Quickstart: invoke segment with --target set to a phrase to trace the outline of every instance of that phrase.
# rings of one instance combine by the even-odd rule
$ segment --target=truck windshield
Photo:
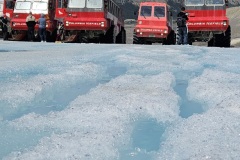
[[[33,2],[32,9],[33,10],[40,10],[44,11],[48,9],[48,4],[45,2]]]
[[[140,15],[146,17],[150,17],[151,15],[152,10],[152,6],[142,6],[141,9]]]
[[[205,4],[206,2],[206,5],[220,5],[220,6],[224,5],[224,1],[222,0],[206,0]]]
[[[68,7],[71,8],[84,8],[85,6],[85,0],[80,0],[82,1],[78,0],[69,0],[69,2]]]
[[[101,0],[85,0],[87,1],[83,0],[79,1],[81,0],[69,0],[69,2],[68,7],[71,8],[102,8],[103,4],[103,1]]]
[[[17,1],[15,5],[15,7],[14,11],[19,10],[30,10],[31,8],[31,1]]]
[[[102,1],[100,0],[87,0],[87,6],[85,7],[90,8],[102,8]]]
[[[154,9],[154,16],[157,17],[165,17],[165,7],[161,6],[155,6]]]
[[[186,6],[203,6],[204,4],[204,0],[186,0],[185,3]]]

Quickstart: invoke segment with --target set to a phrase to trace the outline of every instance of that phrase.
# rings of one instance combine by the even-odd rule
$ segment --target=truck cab
[[[172,15],[167,4],[166,3],[152,2],[142,2],[139,7],[137,23],[134,29],[133,45],[134,44],[150,44],[154,43],[171,44],[175,44],[175,33],[173,29],[172,16]]]

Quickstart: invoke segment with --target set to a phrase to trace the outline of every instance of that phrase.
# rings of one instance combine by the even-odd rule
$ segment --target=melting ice
[[[130,45],[82,44],[69,44],[10,42],[4,42],[0,43],[0,146],[0,159],[9,160],[16,159],[40,160],[44,159],[55,160],[77,159],[82,160],[156,160],[169,159],[173,160],[198,159],[240,159],[240,63],[239,48],[210,48],[194,46]]]

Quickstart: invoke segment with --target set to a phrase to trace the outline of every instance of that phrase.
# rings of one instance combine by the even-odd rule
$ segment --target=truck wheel
[[[126,43],[126,33],[124,28],[122,27],[120,32],[119,33],[116,38],[116,43],[121,44],[121,43],[124,44]]]
[[[213,47],[214,42],[214,38],[211,38],[208,42],[208,47]]]
[[[84,36],[80,34],[78,37],[78,42],[81,43],[89,43],[89,42],[86,36]],[[97,43],[93,41],[92,43]]]
[[[133,44],[139,44],[139,38],[137,37],[135,31],[133,34]]]
[[[231,43],[231,28],[229,25],[227,29],[225,32],[223,43],[222,47],[230,47]]]
[[[51,42],[55,42],[55,41],[57,37],[57,29],[53,29],[55,30],[51,33]]]
[[[225,35],[224,33],[220,34],[216,34],[214,35],[214,39],[213,46],[220,47],[230,47],[231,41],[231,28],[229,25],[227,29],[225,32]]]
[[[180,37],[178,29],[179,29],[177,26],[176,30],[175,43],[175,44],[179,44],[179,37]]]
[[[192,33],[188,33],[188,44],[191,45],[192,45],[193,42]]]
[[[101,34],[99,37],[99,42],[101,43],[105,43],[105,38],[104,34]]]
[[[166,45],[174,45],[176,42],[176,36],[174,31],[172,30],[169,34],[167,38],[163,44]]]
[[[110,44],[115,42],[114,39],[115,39],[114,32],[114,25],[112,25],[108,30],[105,35],[104,40],[105,38],[105,43],[109,43]]]
[[[125,29],[123,30],[124,34],[123,32],[124,37],[123,40],[123,44],[126,44],[126,30]]]
[[[46,31],[46,40],[47,42],[51,42],[52,39],[51,34],[49,31]],[[40,39],[40,36],[39,37]]]
[[[133,44],[153,44],[151,43],[147,43],[143,38],[139,37],[138,38],[135,32],[133,34]]]

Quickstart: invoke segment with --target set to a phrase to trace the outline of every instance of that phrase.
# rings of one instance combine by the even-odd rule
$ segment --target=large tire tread
[[[213,46],[218,47],[230,47],[231,43],[231,28],[229,25],[227,29],[225,32],[225,35],[224,33],[220,34],[215,34],[213,37]]]
[[[114,37],[115,39],[114,34],[114,25],[112,25],[108,30],[105,35],[104,38],[104,43],[110,44],[114,43]]]
[[[122,27],[120,32],[119,33],[116,38],[116,43],[121,44],[126,44],[126,32],[124,28],[125,27]]]

